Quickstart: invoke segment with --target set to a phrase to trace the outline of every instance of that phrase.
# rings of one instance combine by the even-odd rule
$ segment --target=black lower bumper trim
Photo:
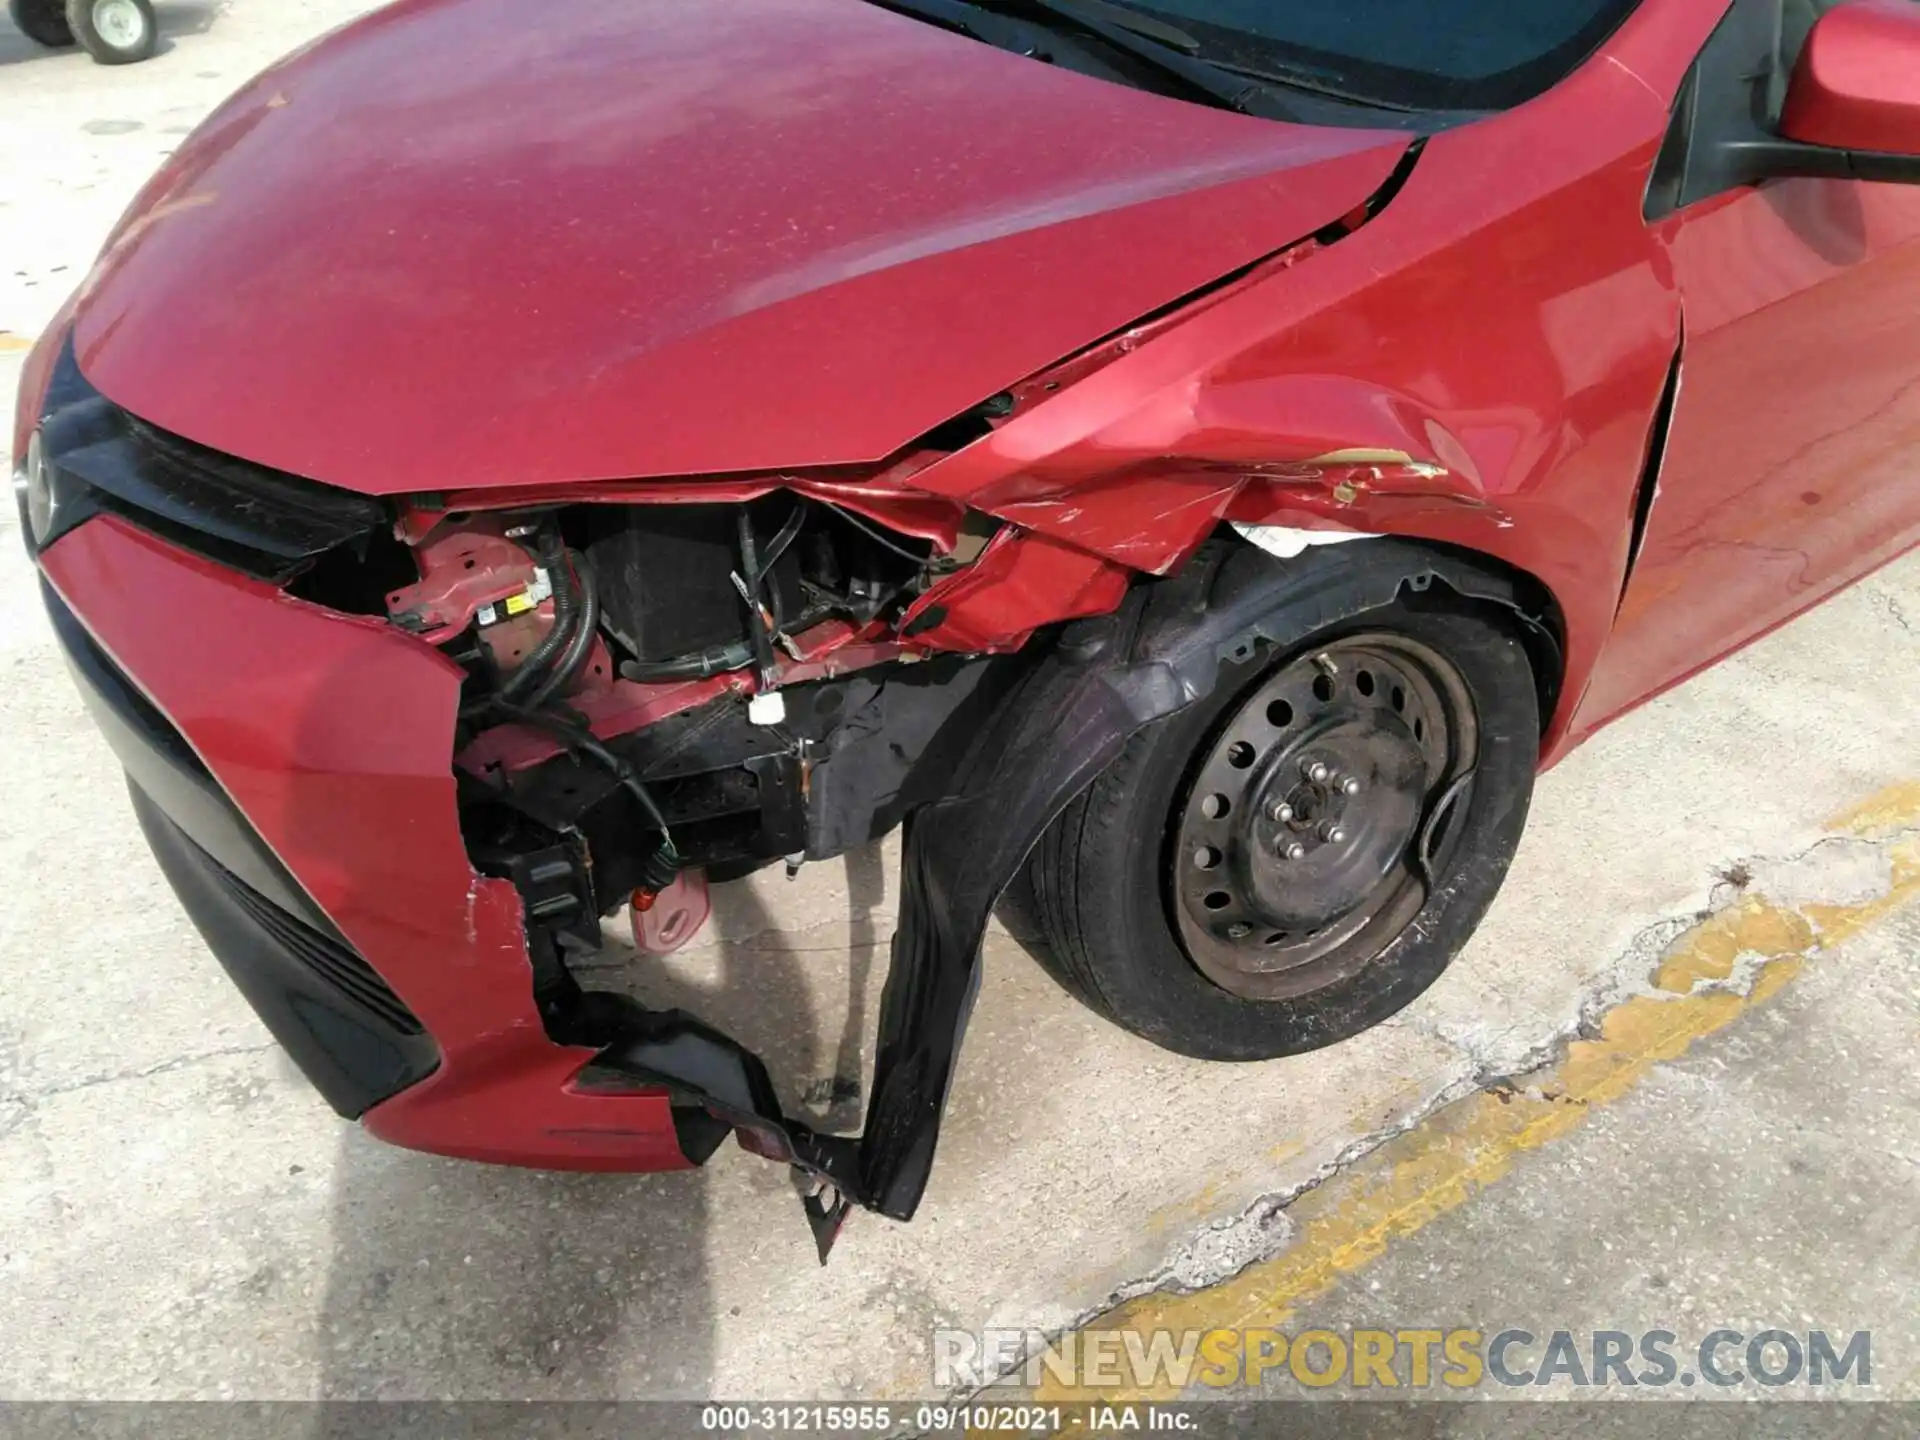
[[[196,845],[136,784],[129,784],[135,813],[164,874],[213,954],[277,1040],[335,1110],[350,1119],[428,1076],[440,1058],[434,1041],[367,962],[343,942],[311,928],[252,889]]]
[[[336,1111],[351,1118],[432,1073],[440,1061],[437,1047],[420,1022],[299,885],[168,719],[109,658],[55,591],[42,581],[43,599],[82,698],[126,772],[136,815],[158,862],[205,941],[269,1029]]]

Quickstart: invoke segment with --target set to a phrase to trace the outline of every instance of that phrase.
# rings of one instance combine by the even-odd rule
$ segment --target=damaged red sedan
[[[1534,775],[1597,727],[1920,542],[1920,4],[1899,0],[1371,0],[1315,7],[1240,0],[550,0],[535,31],[498,0],[402,0],[266,71],[219,110],[148,185],[27,365],[12,446],[25,533],[75,679],[125,767],[140,825],[207,945],[329,1102],[393,1143],[484,1161],[625,1171],[698,1165],[727,1137],[802,1172],[822,1257],[852,1205],[906,1220],[921,1200],[994,906],[1009,907],[1061,983],[1117,1023],[1185,1055],[1240,1061],[1308,1052],[1373,1026],[1431,986],[1490,905],[1521,835]],[[671,950],[704,918],[706,884],[861,846],[904,824],[900,904],[863,1132],[828,1135],[783,1112],[761,1059],[696,1016],[585,988],[575,974],[624,911],[644,952]]]

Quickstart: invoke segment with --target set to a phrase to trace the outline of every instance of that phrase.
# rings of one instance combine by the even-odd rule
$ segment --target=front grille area
[[[58,496],[53,530],[37,539],[42,548],[92,514],[110,510],[188,550],[260,578],[282,582],[331,549],[386,529],[390,515],[385,502],[237,459],[170,433],[120,409],[94,390],[80,373],[69,342],[56,362],[42,421],[42,445]]]

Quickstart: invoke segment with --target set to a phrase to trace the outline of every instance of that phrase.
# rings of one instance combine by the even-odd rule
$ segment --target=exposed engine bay
[[[887,531],[855,513],[790,491],[776,491],[739,504],[594,505],[415,518],[417,579],[384,593],[389,620],[438,648],[465,673],[454,749],[463,834],[476,871],[512,881],[522,896],[538,1009],[554,1042],[602,1046],[597,1073],[671,1087],[683,1149],[698,1162],[735,1127],[747,1146],[820,1177],[808,1206],[824,1256],[851,1201],[877,1203],[851,1143],[784,1119],[758,1059],[690,1016],[649,1014],[622,996],[582,992],[569,965],[602,946],[601,920],[626,908],[639,951],[665,955],[691,940],[708,916],[707,886],[776,862],[793,870],[876,838],[944,791],[1018,660],[919,651],[901,636],[910,605],[983,548],[991,529],[959,534],[956,549]],[[908,1110],[937,1125],[946,1067],[933,1077],[914,1071]],[[890,1180],[894,1214],[910,1214],[925,1173],[903,1190]],[[931,1134],[910,1148],[930,1163]]]
[[[631,901],[643,917],[668,890],[703,892],[706,875],[729,880],[769,862],[827,858],[890,829],[913,798],[904,767],[878,792],[841,782],[832,760],[880,725],[897,735],[903,705],[925,710],[936,724],[974,688],[979,664],[945,658],[911,682],[894,672],[923,657],[899,644],[893,629],[910,601],[957,563],[924,540],[890,537],[856,515],[798,495],[780,491],[744,504],[591,507],[453,518],[433,528],[415,549],[423,578],[387,594],[390,619],[441,649],[465,671],[456,753],[469,847],[482,870],[523,879],[510,856],[563,851],[577,873],[568,942],[591,947],[597,918]],[[686,943],[697,923],[658,933],[638,923],[640,948],[666,951]],[[858,789],[859,799],[836,802],[842,788]]]

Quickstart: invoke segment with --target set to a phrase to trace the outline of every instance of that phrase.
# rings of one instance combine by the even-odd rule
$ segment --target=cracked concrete
[[[1883,837],[1890,878],[1839,903],[1810,881],[1823,873],[1846,888],[1848,862],[1828,843],[1775,867],[1807,896],[1799,906],[1742,892],[1675,938],[1652,972],[1535,1070],[1476,1089],[1325,1177],[1287,1204],[1287,1243],[1234,1277],[1194,1293],[1167,1288],[1121,1304],[1029,1354],[1082,1351],[1100,1333],[1140,1355],[1153,1343],[1192,1345],[1207,1330],[1293,1336],[1292,1361],[1244,1383],[1270,1398],[1297,1394],[1325,1364],[1300,1358],[1307,1336],[1369,1331],[1458,1331],[1485,1365],[1482,1394],[1533,1385],[1534,1371],[1503,1364],[1508,1342],[1599,1355],[1597,1332],[1662,1335],[1681,1357],[1673,1368],[1606,1376],[1618,1396],[1683,1396],[1705,1379],[1720,1393],[1732,1385],[1707,1351],[1797,1323],[1806,1347],[1829,1340],[1861,1359],[1849,1387],[1817,1392],[1823,1398],[1889,1398],[1915,1395],[1911,1167],[1882,1138],[1911,1126],[1912,1086],[1884,1083],[1885,1058],[1913,1048],[1920,962],[1920,835]],[[1037,1360],[1026,1374],[1039,1402],[1244,1397],[1238,1370],[1200,1386],[1189,1369],[1076,1387],[1050,1378]],[[1849,1231],[1838,1237],[1815,1222],[1834,1198],[1792,1178],[1828,1168],[1794,1154],[1781,1181],[1782,1114],[1819,1112],[1827,1161],[1847,1166]],[[1405,1354],[1388,1378],[1330,1375],[1327,1397],[1392,1398],[1381,1386],[1417,1387],[1402,1398],[1465,1398],[1464,1392],[1430,1387]],[[1743,1231],[1758,1219],[1769,1243],[1729,1275],[1692,1263],[1692,1253],[1744,1252]],[[1920,817],[1920,798],[1905,786],[1883,795],[1883,813]],[[1482,1433],[1486,1410],[1433,1421],[1445,1433]],[[1584,1371],[1573,1363],[1538,1372],[1561,1393]],[[1791,1045],[1751,1044],[1756,1027],[1775,1038],[1792,1027]],[[1791,1287],[1754,1287],[1753,1278],[1791,1273]],[[1787,1384],[1778,1354],[1766,1356],[1774,1381]],[[1667,1262],[1648,1275],[1641,1268],[1649,1251]],[[1847,823],[1870,834],[1876,827],[1855,814]],[[1341,1340],[1311,1341],[1342,1357]],[[1710,1179],[1686,1174],[1708,1158]],[[1380,1302],[1384,1275],[1400,1281]],[[1801,1063],[1773,1063],[1775,1047]],[[1797,1187],[1799,1206],[1780,1204]]]
[[[1869,839],[1842,836],[1828,839],[1787,861],[1758,860],[1741,863],[1748,880],[1744,886],[1726,886],[1728,890],[1762,895],[1795,910],[1808,904],[1851,905],[1866,903],[1887,893],[1893,881],[1892,849],[1895,842],[1906,838],[1903,832],[1892,837]],[[1716,901],[1722,897],[1722,890],[1716,888]]]
[[[1410,1134],[1464,1096],[1480,1090],[1542,1099],[1537,1080],[1564,1054],[1570,1042],[1597,1036],[1607,1015],[1632,997],[1669,998],[1677,992],[1662,987],[1662,972],[1676,942],[1716,916],[1760,896],[1791,912],[1868,906],[1887,897],[1895,886],[1895,853],[1909,854],[1919,830],[1901,829],[1874,838],[1833,835],[1787,858],[1745,858],[1722,870],[1738,878],[1716,885],[1707,910],[1650,925],[1636,936],[1613,968],[1582,997],[1576,1018],[1523,1055],[1492,1062],[1478,1050],[1470,1032],[1446,1036],[1476,1068],[1389,1125],[1355,1139],[1309,1177],[1284,1189],[1257,1197],[1241,1214],[1210,1222],[1177,1245],[1162,1264],[1091,1305],[1065,1325],[1043,1333],[1050,1340],[1127,1302],[1158,1293],[1186,1294],[1213,1288],[1287,1249],[1296,1237],[1287,1207],[1400,1137]],[[1744,950],[1732,955],[1726,974],[1700,975],[1678,995],[1719,993],[1748,996],[1762,967],[1776,957]],[[1024,1370],[1031,1348],[1008,1363],[1004,1375]]]
[[[0,1092],[0,1100],[30,1106],[36,1102],[101,1086],[152,1078],[216,1060],[242,1055],[258,1054],[276,1050],[278,1046],[270,1040],[254,1044],[229,1047],[190,1054],[140,1068],[90,1076],[31,1091],[14,1093]]]
[[[1538,1339],[1514,1346],[1509,1373],[1533,1376],[1548,1334],[1570,1330],[1584,1356],[1593,1330],[1673,1331],[1682,1375],[1666,1387],[1610,1385],[1604,1399],[1703,1398],[1714,1393],[1694,1362],[1698,1342],[1723,1326],[1747,1338],[1776,1327],[1801,1337],[1820,1329],[1842,1342],[1855,1331],[1870,1331],[1871,1384],[1757,1391],[1753,1384],[1719,1392],[1743,1398],[1920,1399],[1920,1309],[1913,1284],[1920,1258],[1910,1219],[1920,1188],[1915,1161],[1888,1137],[1911,1133],[1920,1097],[1910,1066],[1886,1063],[1920,1044],[1920,908],[1911,907],[1825,951],[1773,997],[1649,1072],[1628,1096],[1598,1110],[1554,1147],[1519,1156],[1507,1177],[1290,1313],[1288,1330],[1431,1324],[1521,1330]],[[1490,1384],[1491,1398],[1600,1397],[1561,1378],[1519,1387]],[[1482,1434],[1482,1421],[1464,1412],[1446,1434]],[[1747,1351],[1737,1344],[1726,1351],[1739,1371]],[[1284,1377],[1268,1393],[1297,1396]]]
[[[1898,626],[1909,633],[1915,633],[1915,628],[1898,596],[1888,592],[1882,597],[1890,615]]]
[[[200,945],[144,850],[108,753],[77,706],[48,634],[8,513],[0,522],[0,668],[8,693],[0,763],[28,779],[0,821],[0,863],[15,881],[0,919],[0,1396],[862,1396],[927,1393],[933,1325],[1059,1327],[1143,1285],[1216,1279],[1287,1240],[1291,1221],[1274,1199],[1299,1193],[1454,1097],[1529,1068],[1633,987],[1672,938],[1741,887],[1792,883],[1756,857],[1805,855],[1837,811],[1920,774],[1920,646],[1920,557],[1908,559],[1606,732],[1541,782],[1530,830],[1500,901],[1451,972],[1403,1017],[1335,1050],[1259,1067],[1207,1065],[1168,1055],[1111,1028],[1060,993],[1005,934],[994,934],[931,1193],[911,1227],[855,1216],[830,1269],[820,1272],[785,1174],[730,1147],[698,1174],[649,1177],[529,1174],[391,1151],[340,1125],[295,1075]],[[10,394],[22,337],[42,323],[170,137],[276,51],[364,3],[235,0],[150,64],[122,72],[26,51],[0,30],[0,332],[0,383]],[[668,964],[647,967],[615,943],[603,971],[649,996],[684,1000],[767,1052],[786,1099],[838,1124],[851,1122],[894,919],[893,851],[883,848],[785,880],[777,872],[719,892],[715,929]],[[1869,861],[1836,849],[1834,886],[1871,887]]]

